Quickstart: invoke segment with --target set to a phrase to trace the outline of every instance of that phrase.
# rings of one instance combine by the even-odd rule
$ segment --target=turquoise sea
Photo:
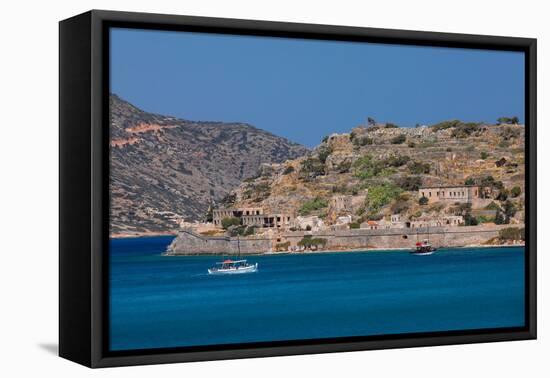
[[[161,255],[173,237],[151,237],[128,239],[112,239],[110,245],[110,348],[114,351],[140,349],[338,337],[524,326],[524,247],[444,249],[431,256],[414,256],[404,251],[358,252],[249,256],[249,262],[259,263],[259,272],[250,274],[229,276],[209,276],[206,270],[220,260],[221,256],[197,256],[167,257]]]

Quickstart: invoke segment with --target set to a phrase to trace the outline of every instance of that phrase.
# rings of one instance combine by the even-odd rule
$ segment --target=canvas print
[[[110,28],[109,219],[109,349],[115,352],[324,339],[506,329],[525,326],[525,55],[521,52],[153,30]]]

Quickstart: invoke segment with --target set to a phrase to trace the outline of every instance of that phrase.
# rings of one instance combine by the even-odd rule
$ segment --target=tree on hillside
[[[391,143],[394,144],[401,144],[405,142],[406,140],[406,136],[403,134],[399,134],[391,139]]]
[[[240,225],[240,219],[236,217],[225,217],[227,218],[223,218],[221,222],[222,224],[223,229],[227,230],[228,228],[232,226],[236,226]]]
[[[521,193],[521,188],[518,186],[516,186],[512,188],[510,194],[511,192],[512,197],[518,197]]]
[[[464,215],[464,224],[467,226],[475,226],[479,223],[476,217],[472,216],[470,212],[469,212]]]
[[[519,118],[516,116],[512,116],[514,117],[500,117],[497,119],[497,123],[500,124],[519,124]]]
[[[495,217],[495,221],[494,219],[495,224],[500,225],[505,223],[505,219],[503,215],[500,210],[497,210]]]
[[[368,117],[367,120],[368,125],[371,126],[375,126],[376,124],[376,120],[370,117]]]
[[[503,205],[505,217],[505,223],[509,224],[511,218],[514,216],[517,210],[516,207],[511,201],[507,200]]]
[[[326,161],[329,155],[333,152],[331,147],[321,146],[318,151],[318,157],[322,164],[323,162],[323,165]]]
[[[213,220],[213,206],[211,205],[209,205],[208,209],[205,216],[205,221],[208,222],[212,222]]]

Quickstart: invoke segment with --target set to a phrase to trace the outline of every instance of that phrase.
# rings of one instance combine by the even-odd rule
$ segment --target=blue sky
[[[346,132],[365,121],[369,116],[381,122],[392,122],[404,126],[430,124],[449,119],[494,122],[499,116],[517,116],[524,122],[524,53],[494,51],[308,40],[125,29],[111,29],[111,91],[144,110],[191,120],[235,122],[245,122],[310,147],[316,145],[324,136],[334,132]]]

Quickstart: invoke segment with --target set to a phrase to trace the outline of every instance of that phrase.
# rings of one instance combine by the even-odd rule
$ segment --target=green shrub
[[[505,202],[503,206],[504,213],[507,219],[506,223],[509,223],[509,218],[513,217],[517,211],[517,209],[515,205],[510,201],[509,200]]]
[[[387,166],[396,167],[400,167],[406,164],[410,161],[410,157],[407,155],[393,155],[391,156],[385,160],[385,165]]]
[[[208,222],[212,222],[213,220],[213,209],[210,205],[205,215],[205,221]]]
[[[388,176],[395,173],[394,167],[399,167],[407,163],[410,159],[410,157],[405,155],[401,156],[393,155],[386,159],[375,159],[370,155],[366,155],[358,159],[353,165],[356,178],[357,177],[364,180],[379,176]]]
[[[410,204],[408,200],[409,199],[402,198],[401,194],[391,206],[391,210],[393,214],[400,214],[404,213],[410,208]]]
[[[502,240],[525,240],[525,230],[524,228],[512,227],[508,227],[510,228],[505,228],[499,231],[499,238]]]
[[[470,213],[466,213],[464,216],[464,225],[467,226],[473,226],[478,225],[478,220],[477,218],[472,216]]]
[[[321,146],[318,151],[318,157],[320,162],[324,164],[326,161],[328,157],[332,152],[332,148],[325,146]]]
[[[360,224],[356,222],[352,222],[351,224],[350,222],[350,229],[358,229],[360,228]]]
[[[518,197],[521,193],[521,188],[518,186],[516,186],[512,188],[510,192],[513,198]]]
[[[373,210],[377,210],[386,205],[399,196],[402,191],[399,187],[393,184],[385,183],[387,184],[377,185],[368,188],[368,197],[367,201],[370,209]]]
[[[229,206],[235,203],[236,199],[236,194],[234,193],[230,193],[228,194],[221,199],[223,200],[220,201],[222,205]]]
[[[496,200],[501,201],[506,201],[508,198],[509,193],[506,189],[502,189],[501,191],[500,189],[498,196],[497,194]]]
[[[484,207],[486,208],[483,209],[490,210],[501,210],[500,206],[493,201],[491,203]]]
[[[227,230],[228,228],[232,226],[236,226],[240,225],[240,219],[236,217],[225,217],[227,218],[223,218],[221,222],[223,229]]]
[[[480,158],[484,160],[486,160],[488,158],[489,154],[487,152],[483,151],[480,154]]]
[[[393,123],[386,123],[384,127],[384,128],[388,129],[393,128],[399,128],[399,126]]]
[[[399,134],[391,139],[391,144],[401,144],[405,142],[406,140],[406,136],[403,134]]]
[[[421,196],[423,197],[420,197],[418,202],[420,206],[421,205],[424,206],[424,205],[428,204],[429,201],[427,197]]]
[[[425,163],[417,162],[416,161],[408,165],[408,167],[410,172],[417,175],[422,174],[429,174],[430,172],[430,165],[429,163]]]
[[[501,190],[504,188],[502,181],[496,180],[493,176],[489,175],[484,177],[480,179],[479,185],[483,187],[495,188]]]
[[[495,220],[495,218],[490,217],[481,215],[477,217],[478,224],[488,223],[496,221]]]
[[[366,179],[374,177],[378,175],[382,170],[384,168],[380,161],[373,159],[371,155],[365,155],[356,161],[353,165],[355,172],[355,176],[362,179]]]
[[[496,225],[497,224],[499,225],[501,224],[505,224],[505,219],[503,215],[500,210],[497,210],[494,221]]]
[[[382,219],[383,217],[383,215],[374,210],[371,210],[367,215],[367,220],[372,221],[378,221]]]
[[[422,180],[421,176],[402,176],[395,179],[395,184],[401,188],[402,189],[408,191],[416,191],[420,188],[422,184]]]
[[[512,116],[514,117],[501,117],[497,119],[497,123],[500,124],[519,124],[519,118],[516,116]]]
[[[319,210],[327,207],[328,205],[327,201],[324,199],[318,197],[314,199],[306,202],[305,202],[299,210],[299,215],[305,216],[316,210]]]
[[[501,167],[505,165],[507,162],[506,158],[503,157],[501,158],[495,162],[495,166],[497,167]]]
[[[466,123],[462,123],[454,128],[454,129],[451,134],[452,137],[457,138],[464,138],[468,137],[474,133],[475,131],[479,131],[479,127],[480,123],[470,122]]]
[[[249,236],[255,234],[255,227],[249,226],[247,227],[246,228],[243,233],[244,236]]]
[[[348,191],[347,185],[345,183],[343,184],[339,184],[332,186],[332,192],[335,193],[347,193]]]
[[[275,247],[276,251],[287,251],[290,245],[290,243],[288,240],[287,242],[279,243],[277,243]]]
[[[301,173],[304,178],[312,178],[324,175],[324,170],[325,168],[323,163],[319,159],[313,158],[308,158],[302,162]]]
[[[347,161],[342,161],[337,167],[337,171],[340,173],[345,173],[349,172],[350,169],[352,164],[351,161],[345,160]]]
[[[475,181],[474,178],[470,177],[468,177],[465,181],[465,185],[475,185]]]
[[[290,165],[288,166],[287,166],[283,172],[283,175],[287,175],[294,172],[295,170],[296,169],[292,166]]]
[[[456,127],[463,123],[459,120],[446,120],[448,121],[443,121],[439,123],[435,124],[431,126],[431,131],[436,132],[440,130],[444,130],[449,128]]]
[[[472,207],[470,203],[456,203],[455,205],[451,210],[453,214],[457,215],[466,216],[464,215],[471,212],[471,207]]]
[[[320,246],[324,247],[327,243],[327,240],[322,238],[314,238],[313,239],[311,235],[305,235],[297,244],[300,246],[308,247],[315,246]]]

